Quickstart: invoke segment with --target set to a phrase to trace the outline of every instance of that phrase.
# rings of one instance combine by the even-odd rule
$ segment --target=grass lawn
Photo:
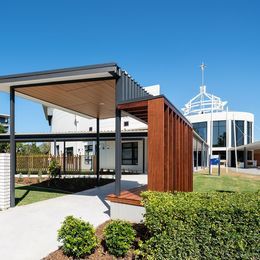
[[[58,190],[51,189],[33,186],[27,185],[16,184],[15,193],[15,201],[17,206],[19,206],[29,204],[36,202],[45,200],[65,195],[65,194],[69,194],[69,192]]]
[[[197,192],[223,191],[232,192],[254,192],[260,190],[260,176],[256,176],[245,174],[238,173],[230,171],[226,174],[225,169],[221,169],[221,175],[218,177],[215,168],[213,171],[213,175],[208,175],[208,171],[202,171],[195,173],[193,178],[194,182],[193,190]]]
[[[96,187],[96,178],[67,178],[55,179],[47,180],[49,179],[44,179],[39,182],[37,178],[31,178],[25,177],[21,178],[16,178],[15,199],[17,206],[29,204],[36,202],[45,200],[77,192]],[[99,182],[99,186],[105,185],[114,181],[113,179],[109,179],[101,178]]]

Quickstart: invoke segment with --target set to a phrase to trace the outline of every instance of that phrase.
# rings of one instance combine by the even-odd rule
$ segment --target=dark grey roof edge
[[[117,63],[111,62],[113,63],[96,64],[76,67],[72,67],[59,69],[48,70],[42,71],[38,71],[26,73],[13,74],[9,75],[0,76],[0,83],[11,81],[21,80],[26,78],[35,77],[39,77],[39,79],[44,78],[43,76],[47,76],[49,77],[53,74],[61,73],[62,74],[67,73],[71,73],[76,72],[77,75],[80,71],[95,70],[102,72],[104,71],[104,69],[108,68],[108,72],[112,69],[118,71],[119,67],[118,67]]]
[[[32,142],[55,141],[53,140],[60,141],[77,141],[96,140],[96,132],[82,132],[74,133],[76,132],[72,133],[20,133],[16,133],[15,136],[15,140],[18,142]],[[131,139],[131,137],[134,141],[136,138],[146,138],[147,136],[147,131],[135,131],[131,132],[126,131],[128,132],[121,132],[122,138]],[[100,140],[114,140],[115,138],[115,133],[114,131],[112,132],[100,132]],[[0,143],[7,142],[11,141],[10,140],[10,134],[6,133],[8,134],[0,134]]]

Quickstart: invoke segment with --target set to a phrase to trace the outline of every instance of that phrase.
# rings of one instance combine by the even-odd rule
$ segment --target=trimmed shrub
[[[136,233],[131,224],[125,221],[118,220],[114,220],[109,223],[105,228],[104,232],[105,242],[109,253],[117,257],[125,255],[131,247],[135,239],[135,237]]]
[[[69,256],[78,257],[82,257],[88,254],[92,253],[97,245],[97,239],[95,235],[95,231],[93,226],[89,223],[75,217],[71,216],[67,216],[64,221],[61,227],[58,231],[58,241],[62,242],[62,249],[64,253]]]
[[[260,251],[260,234],[259,230],[260,222],[260,193],[179,193],[173,194],[169,193],[149,192],[145,192],[142,194],[144,206],[146,210],[145,217],[145,224],[150,234],[150,238],[142,243],[140,246],[141,255],[145,258],[150,259],[259,259]]]
[[[58,175],[60,178],[61,172],[61,168],[59,164],[56,159],[52,159],[50,162],[49,166],[48,167],[48,173],[51,178],[56,178]]]

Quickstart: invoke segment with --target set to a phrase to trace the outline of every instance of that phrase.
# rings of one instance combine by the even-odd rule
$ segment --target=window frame
[[[195,122],[191,125],[193,125],[193,128],[198,135],[206,142],[207,142],[207,132],[208,122],[206,121],[202,121],[204,122]],[[201,130],[202,128],[204,132],[205,130],[205,139],[202,133],[201,135],[202,130],[201,132]]]
[[[122,156],[121,161],[122,165],[138,165],[138,142],[125,142],[123,143],[122,144]]]
[[[226,147],[227,143],[227,137],[226,139],[227,133],[227,129],[226,120],[216,120],[218,121],[213,121],[213,140],[212,147]],[[219,140],[222,132],[223,144],[223,145],[218,141],[218,143],[215,143],[215,133],[217,133],[217,139]]]
[[[253,143],[252,142],[253,138],[252,140],[253,134],[253,122],[249,121],[247,121],[247,144]]]

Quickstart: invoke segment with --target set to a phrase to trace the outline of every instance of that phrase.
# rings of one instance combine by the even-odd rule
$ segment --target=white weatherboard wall
[[[0,210],[8,209],[10,206],[10,154],[4,153],[6,154],[1,153],[0,156]]]

